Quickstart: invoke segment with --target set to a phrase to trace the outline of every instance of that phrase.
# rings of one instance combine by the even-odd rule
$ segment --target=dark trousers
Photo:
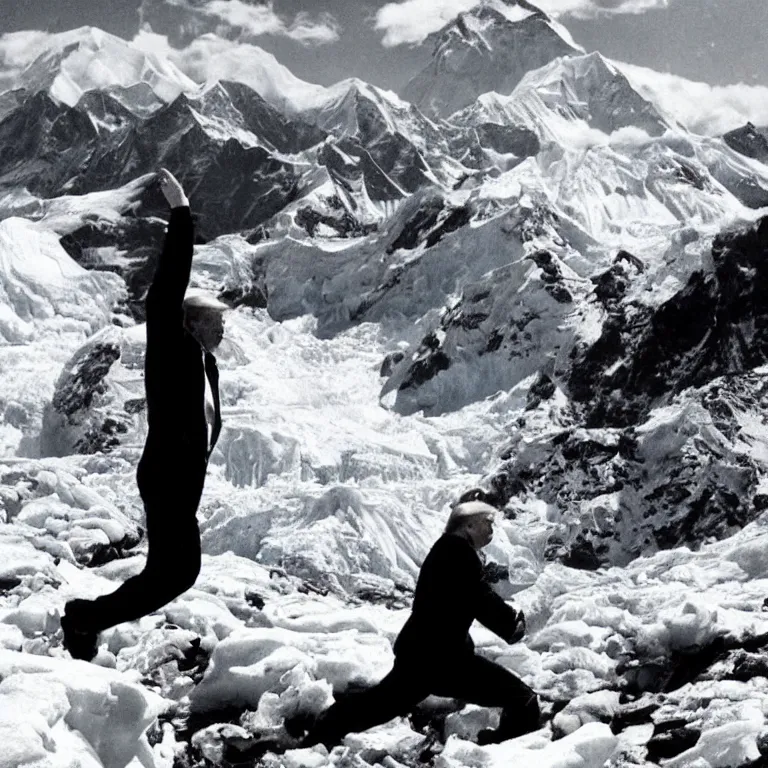
[[[503,708],[498,733],[501,738],[513,738],[536,729],[539,721],[539,705],[535,692],[512,673],[496,663],[474,654],[444,660],[439,663],[396,660],[394,667],[380,683],[364,691],[350,695],[333,705],[322,715],[314,729],[307,736],[308,743],[322,742],[328,745],[337,744],[348,732],[360,732],[408,713],[413,707],[430,694],[457,699],[482,706]]]
[[[77,601],[75,615],[78,625],[100,631],[120,623],[137,619],[158,609],[191,587],[199,574],[201,562],[201,547],[196,515],[205,477],[206,463],[204,456],[183,456],[184,446],[172,441],[155,441],[150,437],[139,465],[137,480],[146,515],[148,550],[146,565],[141,573],[129,579],[113,592],[91,601]]]

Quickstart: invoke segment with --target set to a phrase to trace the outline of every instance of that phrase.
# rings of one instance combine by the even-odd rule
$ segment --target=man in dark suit
[[[394,644],[395,664],[389,674],[375,686],[337,702],[321,715],[302,742],[303,747],[322,743],[330,748],[351,731],[359,732],[406,713],[430,694],[458,699],[483,706],[503,708],[499,728],[482,730],[477,738],[481,744],[495,743],[538,729],[540,714],[538,700],[533,690],[502,666],[475,654],[469,630],[475,618],[510,644],[520,640],[525,630],[524,615],[506,604],[484,579],[484,571],[478,552],[492,540],[495,509],[484,502],[470,501],[459,504],[453,509],[444,533],[427,555],[418,578],[411,614]]]
[[[196,513],[202,493],[208,461],[221,429],[217,365],[212,353],[222,340],[224,326],[223,311],[228,307],[210,296],[185,296],[190,276],[193,251],[193,225],[189,204],[181,185],[165,168],[158,173],[159,184],[172,210],[165,241],[146,300],[146,327],[145,384],[148,418],[148,434],[137,472],[137,483],[145,510],[148,550],[145,569],[113,592],[93,600],[69,600],[62,618],[63,644],[73,657],[88,660],[96,656],[98,633],[121,622],[135,620],[165,605],[194,584],[201,566],[201,545]]]

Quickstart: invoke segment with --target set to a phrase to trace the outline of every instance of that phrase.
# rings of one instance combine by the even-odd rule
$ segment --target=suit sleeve
[[[157,330],[179,328],[183,325],[183,300],[190,279],[194,237],[191,213],[189,206],[184,206],[172,209],[164,244],[146,300],[147,322]]]
[[[433,549],[423,567],[419,579],[423,586],[425,594],[429,595],[428,610],[436,616],[452,616],[458,610],[471,612],[475,610],[477,587],[482,576],[482,566],[478,558],[467,543],[456,537],[444,536]]]
[[[477,602],[476,619],[490,630],[506,641],[512,637],[516,629],[518,613],[499,596],[485,580],[480,580],[477,590]]]

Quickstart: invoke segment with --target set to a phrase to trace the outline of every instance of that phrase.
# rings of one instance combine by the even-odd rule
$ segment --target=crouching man
[[[496,509],[483,502],[469,501],[458,505],[453,509],[444,532],[427,555],[419,575],[410,616],[395,642],[395,664],[389,674],[377,685],[334,704],[322,714],[303,740],[303,747],[323,742],[329,748],[341,741],[348,732],[360,732],[408,712],[429,694],[458,699],[488,707],[502,707],[499,729],[486,729],[477,736],[480,744],[496,743],[538,729],[540,714],[538,700],[533,690],[505,668],[476,654],[468,631],[475,618],[510,644],[519,641],[525,632],[524,615],[506,604],[483,578],[483,565],[477,552],[491,542]]]

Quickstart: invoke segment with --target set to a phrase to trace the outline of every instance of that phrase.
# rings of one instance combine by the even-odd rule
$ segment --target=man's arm
[[[192,219],[188,201],[179,182],[165,169],[161,169],[158,175],[161,188],[172,210],[164,244],[148,294],[146,304],[148,321],[155,325],[166,325],[180,328],[183,322],[182,302],[190,279],[194,237]]]
[[[478,589],[476,619],[490,630],[509,643],[517,642],[522,636],[524,629],[524,617],[522,611],[518,612],[504,601],[492,588],[487,582],[481,581]]]

